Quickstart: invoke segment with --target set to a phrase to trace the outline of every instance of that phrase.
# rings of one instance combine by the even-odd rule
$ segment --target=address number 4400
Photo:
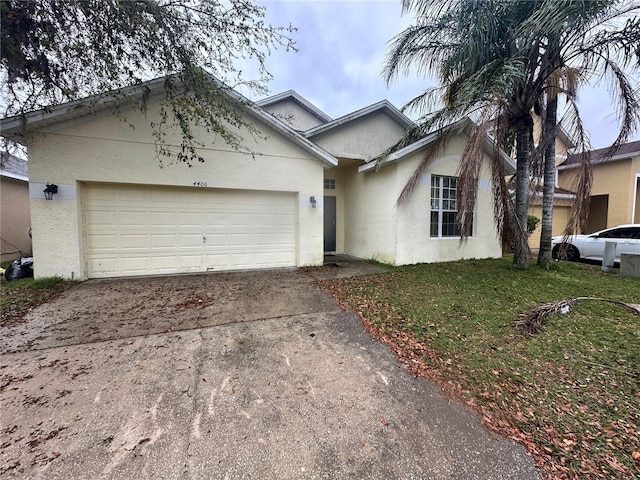
[[[193,181],[193,186],[196,187],[207,187],[207,182],[201,181],[195,181],[194,183]]]

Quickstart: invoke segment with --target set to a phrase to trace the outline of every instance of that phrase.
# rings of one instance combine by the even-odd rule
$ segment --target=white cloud
[[[274,77],[269,86],[272,95],[292,88],[334,118],[386,98],[399,107],[435,83],[432,79],[425,79],[414,75],[406,77],[400,76],[387,86],[381,75],[389,41],[412,23],[412,16],[401,14],[400,0],[354,0],[350,1],[306,0],[261,0],[260,4],[266,7],[268,23],[281,26],[291,24],[299,29],[294,35],[299,52],[295,53],[276,51],[267,60],[267,67]],[[617,126],[614,109],[604,86],[585,88],[581,93],[580,109],[595,148],[605,146],[615,138]],[[636,132],[635,138],[640,138],[640,132]]]

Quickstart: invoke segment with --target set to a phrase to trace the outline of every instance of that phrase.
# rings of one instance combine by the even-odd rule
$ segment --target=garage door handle
[[[206,243],[206,236],[203,236],[203,243]]]

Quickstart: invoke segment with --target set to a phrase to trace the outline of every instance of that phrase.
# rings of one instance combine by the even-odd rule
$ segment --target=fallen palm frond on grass
[[[522,314],[520,319],[514,322],[514,326],[522,333],[532,335],[539,332],[546,319],[552,314],[567,313],[572,306],[577,302],[583,300],[588,300],[608,302],[623,306],[633,311],[636,315],[640,315],[640,304],[633,304],[607,298],[591,297],[574,297],[560,300],[543,304],[529,311]]]

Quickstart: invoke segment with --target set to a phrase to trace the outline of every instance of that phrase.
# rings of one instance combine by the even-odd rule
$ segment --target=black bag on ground
[[[33,277],[33,257],[22,257],[24,258],[17,259],[12,262],[5,271],[4,275],[7,281],[17,280],[17,279]]]

